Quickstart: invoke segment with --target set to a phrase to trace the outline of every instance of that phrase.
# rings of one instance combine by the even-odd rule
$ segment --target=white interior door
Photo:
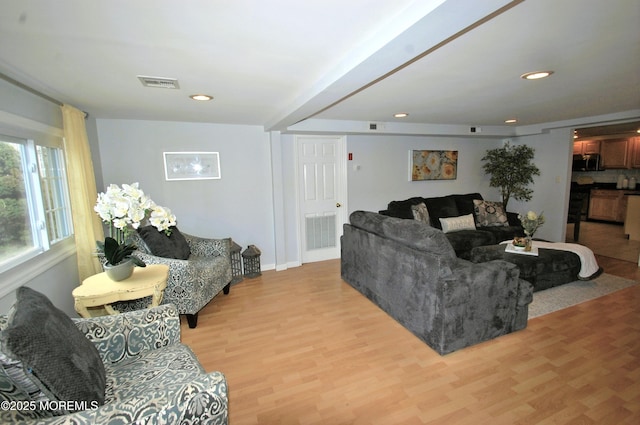
[[[346,181],[345,144],[344,137],[338,136],[296,136],[296,143],[298,154],[298,163],[299,211],[302,257],[304,263],[340,258],[340,243],[339,239],[342,233],[342,226],[346,219]]]

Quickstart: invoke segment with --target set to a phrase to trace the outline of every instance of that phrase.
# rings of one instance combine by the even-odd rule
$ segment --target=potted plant
[[[113,237],[106,237],[104,242],[97,241],[98,249],[102,251],[106,260],[103,266],[107,274],[112,280],[117,281],[124,280],[132,275],[134,266],[146,267],[145,263],[133,254],[137,248],[134,244],[119,243]]]
[[[540,175],[539,169],[533,162],[534,154],[535,150],[527,145],[522,145],[512,146],[507,142],[503,147],[494,149],[488,150],[482,160],[486,162],[483,166],[484,171],[490,175],[490,186],[500,188],[503,207],[505,211],[509,200],[512,196],[515,200],[522,200],[527,201],[531,199],[533,190],[529,188],[529,184],[533,183],[533,175]]]
[[[138,186],[138,182],[130,185],[124,184],[120,187],[114,184],[110,185],[105,193],[100,193],[94,209],[109,229],[109,235],[104,242],[97,241],[98,252],[105,257],[104,268],[110,278],[117,281],[128,278],[133,272],[133,266],[145,267],[144,262],[132,254],[137,250],[136,245],[128,242],[128,236],[131,231],[135,231],[146,220],[160,231],[170,234],[170,227],[176,225],[176,219],[169,209],[156,205]]]

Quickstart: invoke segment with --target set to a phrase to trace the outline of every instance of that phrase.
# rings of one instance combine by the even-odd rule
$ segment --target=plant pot
[[[116,281],[121,281],[128,278],[132,275],[135,265],[131,259],[127,259],[115,265],[112,265],[105,263],[103,267],[107,275],[111,280]]]

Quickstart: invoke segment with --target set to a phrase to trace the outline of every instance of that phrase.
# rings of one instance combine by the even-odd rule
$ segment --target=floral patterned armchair
[[[134,255],[147,264],[165,264],[169,266],[169,276],[163,298],[162,304],[173,303],[180,314],[186,314],[190,329],[196,327],[198,312],[220,292],[229,293],[232,278],[230,252],[231,238],[217,239],[203,238],[180,232],[176,227],[172,228],[171,241],[175,238],[179,237],[185,247],[175,256],[173,251],[165,255],[154,255],[153,251],[157,254],[167,252],[166,247],[157,247],[158,237],[163,245],[168,240],[163,233],[149,226],[131,234],[131,240],[138,248]],[[172,256],[181,258],[168,258]]]
[[[177,310],[174,305],[164,305],[154,308],[128,312],[118,315],[72,320],[78,328],[95,346],[106,373],[104,405],[57,416],[51,415],[62,412],[41,411],[34,409],[10,410],[11,402],[17,406],[29,406],[33,401],[34,392],[25,392],[8,371],[6,362],[0,369],[0,401],[10,409],[0,409],[0,423],[77,424],[180,424],[228,424],[228,396],[226,379],[221,372],[206,373],[189,347],[180,343],[180,323]],[[0,330],[7,326],[8,318],[0,315]]]

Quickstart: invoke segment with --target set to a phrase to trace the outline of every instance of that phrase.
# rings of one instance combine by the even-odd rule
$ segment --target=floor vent
[[[327,248],[336,246],[336,221],[337,217],[334,215],[329,215],[325,216],[306,217],[305,221],[306,233],[306,249],[310,251],[311,250]]]
[[[175,89],[179,89],[179,85],[177,79],[160,77],[138,76],[138,78],[142,83],[146,87],[158,88]]]

